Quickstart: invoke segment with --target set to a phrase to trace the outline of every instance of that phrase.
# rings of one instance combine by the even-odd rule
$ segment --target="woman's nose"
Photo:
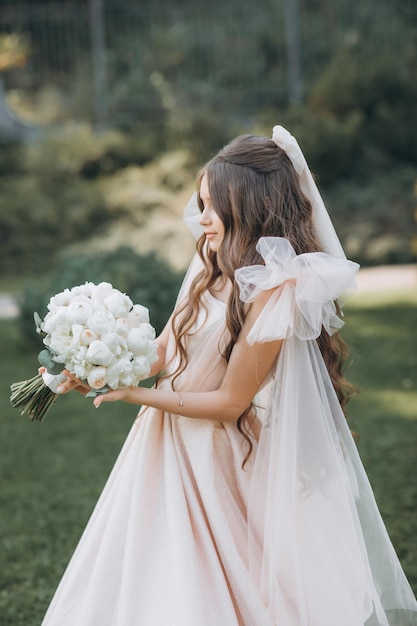
[[[209,217],[209,213],[207,209],[207,207],[205,207],[201,214],[200,219],[199,217],[199,222],[201,225],[205,225],[209,223],[210,222]]]

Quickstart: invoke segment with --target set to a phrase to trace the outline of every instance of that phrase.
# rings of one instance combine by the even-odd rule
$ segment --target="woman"
[[[337,299],[353,284],[358,265],[347,261],[296,140],[282,127],[275,127],[272,140],[254,136],[240,136],[220,151],[201,172],[198,183],[199,224],[203,231],[172,317],[159,338],[159,359],[151,372],[159,376],[155,387],[113,391],[94,399],[95,405],[120,400],[143,406],[43,622],[44,626],[375,626],[403,626],[417,623],[417,605],[385,530],[343,414],[351,389],[341,373],[346,350],[337,330],[341,327]],[[71,375],[60,391],[87,390]],[[195,231],[197,220],[189,218]]]

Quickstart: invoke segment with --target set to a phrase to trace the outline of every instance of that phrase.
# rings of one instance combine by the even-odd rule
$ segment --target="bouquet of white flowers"
[[[149,322],[148,309],[141,305],[132,303],[131,299],[106,282],[98,284],[88,283],[68,289],[52,297],[48,305],[48,312],[43,321],[35,312],[36,331],[41,334],[46,347],[39,355],[39,361],[48,371],[30,380],[12,384],[12,405],[20,409],[22,415],[27,412],[32,420],[42,421],[57,396],[56,388],[65,378],[60,373],[64,368],[88,385],[91,390],[88,397],[114,389],[125,388],[136,384],[148,377],[152,364],[158,359],[155,331]]]

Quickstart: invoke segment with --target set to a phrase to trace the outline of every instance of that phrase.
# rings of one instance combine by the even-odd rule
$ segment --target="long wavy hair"
[[[172,325],[177,351],[179,355],[179,365],[172,379],[172,388],[175,389],[175,380],[183,372],[187,365],[186,341],[195,324],[200,307],[202,294],[213,287],[223,276],[230,280],[232,289],[227,305],[226,323],[230,338],[223,357],[227,362],[242,328],[247,312],[247,306],[239,299],[239,288],[233,277],[237,268],[255,264],[263,264],[263,260],[255,249],[260,236],[279,236],[288,239],[297,254],[321,251],[312,223],[312,206],[301,190],[298,176],[288,155],[270,139],[253,135],[242,135],[231,141],[200,171],[196,185],[199,192],[202,178],[206,175],[212,205],[224,225],[225,236],[216,253],[205,244],[205,234],[197,241],[197,251],[203,263],[203,270],[196,276],[191,285],[188,298],[180,305],[173,316]],[[324,329],[318,339],[318,344],[343,411],[355,388],[344,378],[343,369],[348,353],[347,345],[338,333],[330,336]],[[250,456],[252,449],[250,421],[248,417],[252,407],[248,408],[237,420],[237,427],[249,444],[244,464]],[[200,209],[204,208],[198,193]]]

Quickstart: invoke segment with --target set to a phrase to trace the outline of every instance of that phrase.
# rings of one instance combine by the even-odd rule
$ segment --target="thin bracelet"
[[[181,409],[184,405],[181,395],[179,392],[177,392],[178,396],[178,404]],[[177,413],[177,418],[180,417],[182,417],[181,413]]]

